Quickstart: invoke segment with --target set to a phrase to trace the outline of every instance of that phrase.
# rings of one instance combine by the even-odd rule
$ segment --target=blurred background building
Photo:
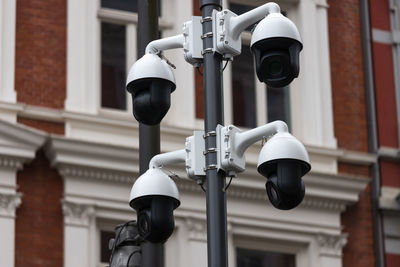
[[[264,124],[269,121],[283,119],[288,123],[293,134],[306,144],[312,163],[312,172],[305,177],[306,197],[300,206],[290,211],[278,211],[268,203],[263,178],[256,171],[256,163],[261,144],[252,147],[247,155],[247,170],[234,179],[228,191],[228,223],[229,267],[271,266],[292,267],[391,267],[400,266],[400,39],[400,0],[329,0],[277,0],[285,14],[296,23],[303,39],[300,76],[289,87],[281,89],[267,88],[256,79],[249,45],[251,29],[243,35],[242,53],[224,71],[225,122],[246,128]],[[137,22],[137,0],[0,0],[0,267],[97,267],[106,266],[109,256],[108,241],[116,224],[136,218],[134,212],[128,205],[129,191],[139,170],[138,153],[138,124],[132,116],[132,105],[124,86],[127,69],[136,60]],[[166,267],[206,266],[206,239],[205,194],[195,183],[187,179],[183,167],[170,168],[180,176],[176,180],[180,191],[182,204],[175,212],[176,230],[165,246]],[[177,89],[172,95],[171,109],[161,125],[161,150],[166,151],[182,149],[186,138],[195,129],[203,129],[203,107],[202,76],[183,60],[182,50],[164,53],[176,66]],[[198,0],[161,0],[159,11],[160,36],[167,37],[181,32],[183,23],[193,15],[199,15]],[[266,2],[255,0],[223,0],[224,6],[239,14]]]

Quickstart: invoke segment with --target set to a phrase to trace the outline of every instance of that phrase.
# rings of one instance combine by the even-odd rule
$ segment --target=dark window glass
[[[254,72],[253,57],[251,52],[249,46],[243,46],[241,55],[235,57],[232,63],[232,88],[233,110],[233,120],[235,125],[240,126],[252,128],[256,127],[256,117],[255,94],[255,79]]]
[[[132,12],[137,13],[138,11],[138,4],[139,0],[101,0],[101,7],[105,8],[109,8],[118,10]],[[161,4],[159,0],[157,5],[158,11],[158,16],[161,16]]]
[[[126,70],[126,29],[125,25],[121,25],[102,22],[101,25],[101,89],[101,106],[104,107],[122,110],[126,110],[126,94],[125,90]]]
[[[100,253],[100,261],[103,262],[109,262],[110,256],[111,256],[111,252],[109,249],[109,241],[110,239],[115,237],[115,233],[112,231],[101,231],[100,234],[100,246],[101,244]]]
[[[268,106],[267,115],[268,122],[276,120],[282,120],[286,122],[290,126],[290,95],[289,86],[282,88],[277,88],[267,87],[267,108]]]
[[[125,11],[133,12],[137,13],[138,9],[138,0],[101,0],[101,7],[115,9]]]
[[[295,255],[291,254],[278,253],[274,252],[262,251],[246,249],[237,248],[237,267],[278,267],[276,266],[283,267],[295,267]]]

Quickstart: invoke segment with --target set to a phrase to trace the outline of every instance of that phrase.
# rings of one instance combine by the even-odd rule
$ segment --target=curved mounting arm
[[[179,150],[165,153],[159,154],[153,157],[150,161],[149,165],[149,169],[154,168],[159,168],[165,165],[180,163],[185,162],[186,160],[186,149],[181,149],[183,150]]]
[[[146,54],[150,53],[154,54],[158,54],[162,51],[172,49],[179,48],[183,48],[184,38],[183,34],[182,34],[174,36],[160,39],[158,39],[153,41],[149,43],[146,47],[145,52]]]
[[[232,35],[233,39],[237,39],[244,30],[251,25],[262,19],[267,15],[271,13],[280,13],[280,9],[279,5],[273,2],[268,3],[247,12],[241,15],[236,17],[232,17],[230,21],[230,29],[229,31]]]
[[[241,133],[237,133],[235,137],[235,149],[238,155],[242,156],[247,148],[251,145],[257,141],[262,139],[263,137],[272,135],[278,132],[288,132],[288,128],[286,123],[282,121],[277,120],[277,121],[272,122],[250,130]]]

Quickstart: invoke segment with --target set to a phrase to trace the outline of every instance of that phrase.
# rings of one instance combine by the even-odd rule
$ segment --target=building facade
[[[276,210],[269,204],[265,190],[265,179],[256,172],[257,159],[262,143],[252,146],[246,154],[247,170],[235,178],[227,191],[229,266],[275,266],[311,267],[396,266],[400,264],[400,161],[399,145],[400,109],[399,54],[400,6],[398,0],[342,1],[310,0],[279,0],[282,11],[298,26],[304,45],[300,58],[300,76],[286,89],[267,88],[256,79],[249,47],[251,32],[242,34],[242,54],[224,69],[224,102],[225,123],[249,129],[280,118],[288,122],[291,132],[305,144],[311,158],[312,170],[305,178],[306,195],[302,205],[290,211]],[[126,72],[137,58],[137,1],[111,0],[2,0],[0,7],[0,266],[10,267],[35,266],[94,267],[107,266],[108,255],[107,244],[115,225],[137,217],[128,203],[130,189],[139,172],[139,157],[138,124],[132,116],[132,102],[124,88]],[[175,173],[182,204],[175,212],[176,230],[165,246],[165,266],[207,266],[205,194],[197,184],[187,178],[183,167],[175,166],[169,169]],[[185,139],[196,129],[202,129],[204,116],[201,75],[184,61],[181,50],[170,50],[164,54],[176,66],[175,75],[177,88],[172,95],[171,108],[161,125],[161,151],[165,152],[184,148]],[[197,0],[161,0],[159,11],[160,36],[165,37],[181,33],[183,23],[199,13]],[[256,1],[223,0],[223,6],[239,14],[266,2]]]

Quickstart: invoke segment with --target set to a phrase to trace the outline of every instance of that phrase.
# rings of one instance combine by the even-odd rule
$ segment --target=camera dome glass
[[[269,72],[272,76],[279,75],[281,74],[283,70],[283,66],[281,62],[277,60],[272,60],[274,61],[269,62],[267,69],[268,69],[268,74]]]

